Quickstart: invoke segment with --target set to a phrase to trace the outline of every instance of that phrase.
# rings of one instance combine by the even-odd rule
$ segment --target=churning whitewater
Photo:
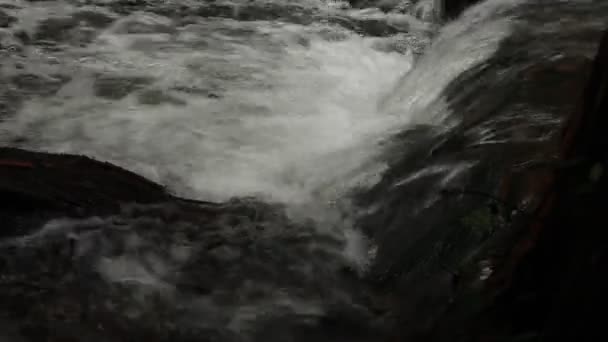
[[[123,12],[110,1],[66,1],[20,2],[8,11],[18,19],[18,24],[1,32],[4,46],[24,32],[36,40],[36,48],[16,46],[2,76],[13,80],[22,96],[0,123],[0,142],[5,145],[43,151],[86,155],[124,167],[163,185],[178,196],[215,201],[249,197],[284,205],[294,217],[278,219],[261,232],[250,223],[228,228],[220,223],[203,228],[188,220],[169,223],[141,216],[151,208],[127,207],[122,217],[54,220],[31,235],[3,243],[0,248],[29,248],[66,238],[76,241],[77,257],[83,270],[88,267],[108,283],[138,288],[120,313],[133,320],[157,310],[144,300],[150,292],[161,292],[163,305],[170,306],[178,318],[172,324],[216,332],[220,341],[248,341],[289,340],[292,330],[271,338],[266,333],[291,320],[310,326],[339,306],[338,315],[369,318],[370,310],[357,297],[363,285],[339,272],[347,268],[364,275],[374,250],[357,230],[350,213],[336,212],[335,203],[379,180],[390,157],[384,149],[394,135],[412,125],[433,125],[448,130],[454,122],[441,91],[460,74],[486,60],[510,32],[512,21],[503,13],[519,1],[490,0],[470,9],[463,17],[440,28],[432,14],[431,1],[407,2],[388,14],[376,9],[352,9],[345,3],[330,1],[237,1],[218,4],[195,1],[166,1]],[[190,281],[204,282],[206,294],[195,294],[176,285],[185,273]],[[414,173],[404,183],[430,172],[451,176],[455,168],[447,167]],[[177,18],[166,14],[168,8],[190,13]],[[221,265],[223,272],[210,272]],[[268,277],[258,277],[261,268]],[[120,296],[115,291],[102,296]]]
[[[438,99],[443,86],[453,78],[491,53],[507,28],[504,22],[488,22],[469,34],[478,21],[467,21],[449,26],[430,54],[424,57],[416,71],[406,78],[413,64],[413,44],[420,50],[434,27],[431,23],[424,23],[407,14],[366,13],[315,2],[304,2],[329,17],[339,14],[346,20],[367,16],[379,16],[380,20],[401,23],[412,30],[387,37],[366,37],[323,19],[306,25],[279,21],[242,21],[212,18],[190,18],[181,23],[153,13],[138,12],[122,17],[98,32],[91,44],[62,49],[55,53],[33,56],[26,62],[32,73],[48,76],[65,74],[71,78],[53,97],[28,99],[17,116],[2,123],[3,143],[55,152],[78,153],[113,162],[168,186],[181,195],[203,199],[222,200],[235,196],[259,195],[275,201],[297,203],[319,200],[319,195],[337,197],[347,188],[375,179],[381,167],[368,165],[378,151],[377,143],[409,123],[440,123],[447,113],[435,115],[421,113]],[[23,10],[24,22],[53,14],[64,18],[71,11],[65,3],[37,2]],[[485,5],[470,16],[491,13],[495,6]]]

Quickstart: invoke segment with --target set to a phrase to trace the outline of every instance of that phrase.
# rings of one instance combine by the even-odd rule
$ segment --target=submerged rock
[[[106,75],[102,75],[97,78],[93,86],[95,95],[104,98],[114,100],[118,100],[123,98],[135,91],[141,89],[145,86],[153,82],[152,78],[141,76],[128,76]]]
[[[9,27],[18,20],[14,17],[1,10],[0,11],[0,28],[5,28]]]

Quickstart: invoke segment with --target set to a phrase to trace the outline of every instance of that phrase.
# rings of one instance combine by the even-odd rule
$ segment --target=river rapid
[[[8,23],[1,31],[0,141],[1,145],[55,153],[82,154],[123,167],[161,184],[175,195],[203,201],[268,203],[285,213],[259,224],[251,221],[206,223],[192,218],[157,219],[152,210],[169,217],[172,208],[127,206],[117,217],[94,217],[81,220],[57,218],[31,234],[3,240],[1,248],[34,252],[46,245],[75,240],[75,274],[65,282],[91,293],[93,320],[112,314],[132,336],[162,341],[373,341],[388,335],[395,318],[365,279],[375,262],[379,241],[360,229],[357,218],[373,211],[373,205],[363,205],[352,199],[377,185],[400,153],[393,154],[400,133],[421,127],[440,135],[463,122],[448,104],[444,91],[462,74],[486,62],[512,32],[516,21],[511,10],[526,0],[488,0],[473,7],[452,22],[440,23],[429,1],[384,1],[381,7],[353,8],[346,2],[314,0],[290,1],[205,1],[183,0],[159,1],[80,0],[42,1],[2,1],[0,8]],[[429,176],[439,176],[435,184],[450,185],[475,164],[475,160],[459,160],[421,166],[391,184],[395,189]],[[95,341],[113,340],[101,324],[66,324],[56,329],[77,331]],[[429,207],[437,198],[422,195],[416,206]],[[481,133],[478,143],[494,143],[493,137]]]

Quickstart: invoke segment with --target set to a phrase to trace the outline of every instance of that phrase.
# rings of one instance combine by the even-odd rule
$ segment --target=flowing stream
[[[356,293],[364,291],[355,278],[343,279],[335,272],[346,265],[362,277],[373,258],[375,248],[357,229],[352,218],[359,209],[348,205],[348,197],[377,183],[391,158],[384,148],[393,136],[410,127],[424,125],[447,131],[457,123],[441,95],[446,86],[458,76],[488,59],[511,32],[512,21],[506,11],[525,0],[488,0],[466,11],[461,18],[442,26],[433,21],[431,1],[396,1],[392,11],[384,12],[376,8],[352,9],[346,3],[322,0],[209,2],[188,0],[124,2],[109,0],[18,1],[0,1],[0,8],[17,21],[0,31],[2,54],[2,109],[0,141],[3,145],[50,152],[82,154],[113,163],[158,182],[179,196],[214,201],[248,197],[285,206],[294,228],[272,227],[265,233],[252,233],[248,225],[233,230],[220,226],[193,233],[192,223],[157,221],[126,213],[121,223],[112,218],[51,221],[36,233],[6,243],[30,248],[70,236],[77,239],[81,262],[110,284],[137,284],[138,289],[127,304],[114,304],[127,319],[145,319],[155,309],[146,302],[150,292],[158,291],[176,314],[171,324],[187,327],[211,341],[299,341],[307,337],[330,341],[371,341],[382,326]],[[337,308],[338,316],[353,322],[367,321],[371,336],[347,337],[348,327],[329,328],[320,320]],[[189,269],[209,283],[206,294],[184,294],[176,284],[177,273]],[[422,170],[401,181],[405,184],[430,172],[454,175],[464,166],[458,164]],[[218,249],[203,245],[213,238],[234,242]],[[209,263],[195,264],[195,258],[209,258],[221,271],[208,271]],[[18,38],[28,35],[28,45]],[[108,297],[121,297],[113,291]]]

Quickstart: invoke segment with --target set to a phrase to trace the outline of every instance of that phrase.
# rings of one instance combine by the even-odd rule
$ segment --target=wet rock
[[[357,31],[367,36],[382,37],[393,35],[403,31],[390,24],[386,20],[380,19],[362,19],[356,21]]]
[[[527,172],[523,175],[510,175],[502,191],[506,194],[519,192],[516,185],[527,179],[528,197],[536,199],[534,217],[523,220],[509,229],[517,228],[520,232],[506,244],[503,240],[500,248],[506,250],[500,265],[491,276],[482,293],[469,294],[471,286],[460,292],[449,315],[440,320],[434,330],[432,341],[454,341],[454,331],[465,332],[466,341],[483,340],[604,340],[606,335],[605,326],[600,314],[608,300],[605,290],[608,280],[605,273],[600,271],[606,267],[608,261],[606,249],[608,236],[601,222],[605,222],[605,204],[608,193],[608,184],[600,169],[608,161],[606,132],[608,121],[605,114],[608,107],[608,64],[608,33],[603,39],[590,72],[585,85],[563,90],[561,97],[567,97],[574,92],[585,90],[577,106],[569,114],[562,133],[554,144],[558,145],[558,162],[540,172]],[[564,71],[571,70],[575,65],[570,62],[558,68]],[[471,298],[477,302],[478,309],[471,310]],[[543,73],[540,67],[532,73],[537,77]],[[555,78],[555,69],[551,73]]]
[[[185,101],[169,94],[161,90],[155,89],[150,89],[142,91],[138,96],[139,104],[152,105],[157,105],[165,103],[175,105],[185,105],[186,103]]]
[[[382,1],[378,1],[378,3],[374,5],[384,12],[390,12],[397,8],[403,2],[399,0],[380,0]]]
[[[376,7],[376,3],[380,2],[377,0],[348,0],[348,2],[352,8],[363,8]]]
[[[26,93],[41,95],[50,95],[54,94],[65,84],[70,80],[70,77],[66,75],[59,75],[51,76],[27,73],[23,74],[18,74],[11,77],[11,82],[20,90]]]
[[[100,9],[80,9],[72,14],[72,17],[76,20],[85,22],[92,27],[97,28],[104,28],[108,26],[114,22],[117,18],[117,17]]]
[[[118,209],[120,201],[148,203],[162,201],[168,197],[162,187],[126,170],[104,163],[80,156],[56,155],[32,152],[11,148],[2,148],[0,151],[2,163],[0,167],[1,178],[0,185],[0,200],[11,200],[4,197],[8,194],[22,194],[13,198],[12,206],[23,209],[44,211],[44,210],[66,206],[73,208],[80,207],[88,207],[92,210],[106,211],[110,208]],[[24,199],[24,203],[17,203],[19,198]],[[10,208],[3,206],[3,211]],[[93,191],[97,186],[99,190]],[[51,197],[55,199],[49,201]]]
[[[481,0],[441,0],[441,5],[442,7],[441,12],[443,19],[451,19],[455,18],[461,14],[465,10],[469,7]]]
[[[4,28],[9,27],[18,20],[14,17],[1,10],[0,11],[0,28]]]
[[[454,114],[463,113],[463,126],[449,133],[418,137],[413,142],[403,141],[398,144],[401,162],[390,167],[384,176],[391,180],[374,197],[381,206],[369,221],[370,233],[380,239],[376,262],[372,271],[383,282],[401,289],[397,297],[404,309],[399,315],[408,323],[398,341],[415,340],[422,329],[442,335],[442,339],[420,339],[431,341],[515,340],[510,337],[488,335],[483,320],[485,313],[494,309],[479,292],[488,290],[490,280],[500,287],[506,279],[497,277],[497,265],[502,263],[526,224],[537,225],[543,196],[555,193],[547,187],[553,167],[544,165],[537,170],[514,171],[515,165],[537,159],[547,160],[558,153],[560,121],[575,108],[588,71],[585,55],[597,45],[597,32],[604,28],[608,7],[604,6],[599,15],[600,3],[567,3],[550,15],[543,12],[547,6],[540,5],[531,12],[538,18],[517,29],[489,60],[463,73],[442,92]],[[431,159],[452,166],[454,161],[471,160],[477,163],[449,182],[455,187],[474,190],[458,196],[447,196],[443,193],[423,206],[419,204],[433,187],[445,187],[440,179],[433,179],[430,175],[407,184],[400,190],[391,189],[401,178],[388,176],[396,171],[403,177],[428,168]],[[524,278],[529,285],[547,283],[547,279],[559,280],[564,268],[550,259],[534,267]],[[559,24],[559,39],[555,39],[556,31],[546,35],[533,29],[574,17],[585,20],[593,19],[594,32],[581,33],[578,25]],[[520,302],[509,307],[495,321],[499,327],[512,326],[514,309],[524,315],[532,305]],[[542,325],[546,317],[531,309],[519,322],[521,328],[527,329],[534,320]],[[482,144],[470,133],[481,128],[500,140]],[[490,217],[486,208],[493,198],[498,198],[501,214]],[[460,334],[466,320],[476,332],[483,331],[483,335],[473,337]],[[549,265],[556,271],[552,277],[533,276]],[[446,312],[451,312],[439,328],[429,323]],[[555,257],[572,249],[568,241],[555,250]],[[581,134],[602,141],[601,149],[605,151],[605,134]],[[455,288],[464,288],[459,299],[452,302],[450,298]],[[593,226],[579,221],[568,226],[569,230]],[[535,291],[533,297],[544,298],[549,291]],[[478,267],[481,260],[491,260],[490,266]],[[451,284],[439,285],[450,275],[454,279]],[[554,55],[558,51],[566,57],[556,61]],[[424,160],[419,167],[410,170],[411,164]],[[555,308],[564,306],[548,302],[546,308]],[[531,245],[528,238],[519,245],[525,248]],[[392,225],[392,229],[377,233],[386,225]],[[591,171],[587,170],[580,175],[587,179]],[[507,218],[515,223],[503,226]],[[461,268],[464,264],[471,268],[465,272]],[[520,205],[526,209],[525,214],[518,210]],[[566,312],[579,313],[578,308]],[[518,295],[525,295],[524,291],[517,290]],[[579,283],[574,276],[572,284]],[[565,294],[577,291],[559,291]],[[577,279],[590,279],[585,275]],[[513,297],[505,302],[515,302]]]
[[[113,76],[105,75],[97,78],[93,86],[94,88],[95,95],[107,99],[118,100],[123,98],[135,91],[140,89],[154,81],[150,78],[141,76]]]

